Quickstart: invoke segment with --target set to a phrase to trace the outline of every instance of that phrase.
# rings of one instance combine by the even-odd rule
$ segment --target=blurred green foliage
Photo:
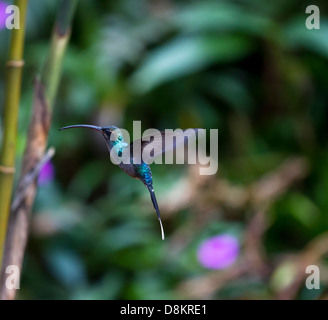
[[[158,223],[148,195],[141,183],[133,180],[111,163],[102,138],[95,134],[77,130],[61,133],[56,130],[62,126],[81,123],[116,125],[132,131],[133,120],[141,120],[144,128],[217,128],[219,132],[219,171],[214,180],[223,179],[234,185],[245,187],[277,167],[290,156],[302,156],[309,162],[310,172],[304,179],[284,192],[268,209],[270,225],[262,240],[267,257],[274,271],[266,277],[246,276],[230,280],[210,298],[273,298],[291,276],[288,268],[274,269],[280,258],[292,253],[301,252],[309,242],[328,228],[328,153],[327,149],[328,55],[328,18],[326,1],[283,1],[239,0],[205,1],[139,0],[99,1],[85,0],[80,2],[74,22],[71,42],[65,57],[63,75],[54,111],[49,144],[56,147],[54,162],[56,173],[54,181],[40,187],[34,208],[31,233],[25,261],[19,298],[32,299],[172,299],[189,297],[177,288],[184,281],[209,274],[195,258],[199,242],[209,236],[225,232],[236,234],[243,248],[244,233],[248,226],[250,210],[247,206],[238,210],[209,202],[166,213],[164,204],[167,194],[190,174],[187,166],[152,165],[154,184],[168,238],[161,242]],[[23,153],[32,101],[32,84],[45,59],[57,5],[56,0],[29,0],[24,78],[19,125],[19,156]],[[321,30],[307,30],[305,26],[305,7],[310,4],[318,4],[321,14]],[[2,108],[4,89],[4,73],[9,31],[1,30],[0,35],[0,100]],[[320,292],[299,291],[296,298],[315,299],[328,287],[327,276]],[[192,228],[200,219],[202,228]],[[327,268],[327,260],[321,263]]]

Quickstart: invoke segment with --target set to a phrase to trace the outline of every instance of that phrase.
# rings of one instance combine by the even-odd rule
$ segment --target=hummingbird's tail
[[[157,202],[154,191],[152,187],[153,186],[147,186],[148,189],[150,194],[153,205],[157,213],[157,214],[161,229],[162,240],[164,240],[165,236],[164,235],[164,231],[160,215],[160,213]]]

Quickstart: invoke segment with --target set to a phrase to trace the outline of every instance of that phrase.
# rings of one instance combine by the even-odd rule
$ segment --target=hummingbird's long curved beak
[[[101,127],[96,126],[92,125],[89,125],[81,124],[79,125],[75,125],[63,127],[59,129],[59,131],[72,128],[87,128],[92,129],[97,131],[102,132]]]

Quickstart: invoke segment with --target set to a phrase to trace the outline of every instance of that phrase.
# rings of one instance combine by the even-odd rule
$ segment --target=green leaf
[[[314,29],[310,30],[306,28],[305,23],[305,19],[298,18],[291,21],[286,27],[286,45],[292,48],[303,48],[328,58],[328,19],[321,19],[320,24],[320,29]]]
[[[272,26],[272,22],[268,18],[253,11],[248,11],[248,8],[239,4],[233,3],[221,3],[205,2],[203,3],[197,3],[178,12],[173,19],[174,24],[183,31],[191,32],[200,31],[202,32],[211,30],[222,31],[240,31],[244,33],[251,34],[265,35],[268,28]]]
[[[157,86],[164,83],[201,70],[216,62],[225,63],[239,59],[249,53],[251,46],[251,41],[242,37],[232,36],[196,36],[194,37],[180,37],[150,53],[137,71],[132,75],[131,82],[132,89],[139,93],[144,93],[151,90]]]

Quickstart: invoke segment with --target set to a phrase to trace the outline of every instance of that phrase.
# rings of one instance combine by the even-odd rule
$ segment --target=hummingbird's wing
[[[172,130],[159,131],[154,129],[149,129],[147,133],[140,139],[134,141],[130,143],[130,154],[132,157],[134,163],[139,163],[143,162],[148,163],[152,162],[154,158],[168,151],[171,151],[183,146],[192,139],[196,139],[197,135],[199,129],[188,129],[184,130],[180,129]]]

